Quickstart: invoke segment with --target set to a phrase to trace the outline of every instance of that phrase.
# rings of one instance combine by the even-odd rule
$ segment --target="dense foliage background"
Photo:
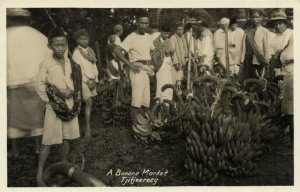
[[[112,32],[113,25],[117,23],[122,23],[124,27],[124,34],[122,39],[135,29],[135,16],[138,9],[118,8],[119,9],[99,8],[54,8],[48,9],[35,8],[29,9],[32,13],[32,26],[34,27],[46,35],[51,27],[55,24],[63,27],[68,34],[70,50],[72,51],[75,45],[75,43],[72,36],[75,31],[80,28],[85,28],[89,31],[91,40],[91,46],[95,48],[95,42],[98,42],[99,46],[101,61],[97,64],[100,65],[105,66],[105,49],[107,41],[107,38]],[[164,24],[168,24],[174,27],[175,23],[182,22],[190,18],[194,18],[198,21],[203,21],[207,23],[210,28],[216,28],[217,22],[221,17],[247,19],[249,15],[249,9],[232,9],[228,8],[220,9],[215,8],[201,9],[200,8],[194,9],[177,9],[173,8],[163,9],[158,9],[147,9],[150,15],[151,25],[155,25],[158,26]],[[270,17],[274,9],[264,9],[265,17],[266,21]],[[292,9],[290,9],[288,14],[292,15]]]

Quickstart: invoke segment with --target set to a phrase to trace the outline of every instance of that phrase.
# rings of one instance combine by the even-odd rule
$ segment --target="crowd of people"
[[[137,114],[143,114],[150,106],[150,76],[156,76],[156,97],[173,100],[173,89],[166,89],[163,93],[160,88],[166,84],[179,84],[187,75],[188,62],[191,61],[192,65],[202,65],[207,67],[207,74],[216,65],[220,65],[230,76],[243,80],[250,78],[259,78],[267,74],[269,78],[283,74],[282,91],[282,113],[286,114],[293,122],[293,31],[289,28],[286,14],[281,11],[276,12],[271,19],[274,31],[269,30],[261,25],[263,18],[263,12],[259,9],[252,9],[246,26],[243,30],[234,18],[221,18],[216,31],[212,32],[204,22],[195,24],[189,23],[164,24],[159,27],[159,31],[153,31],[149,33],[150,20],[147,12],[141,11],[136,16],[136,30],[131,33],[122,41],[123,27],[121,23],[115,25],[113,29],[114,34],[110,35],[107,42],[106,55],[107,66],[113,80],[121,78],[118,72],[124,71],[130,82],[132,91],[131,104],[131,112],[132,127],[137,129]],[[46,185],[42,179],[44,167],[52,145],[61,143],[62,149],[62,161],[66,161],[70,147],[69,141],[80,137],[78,117],[82,102],[85,102],[85,124],[84,135],[87,139],[92,137],[90,122],[92,103],[92,98],[97,95],[96,86],[99,81],[96,54],[89,45],[89,32],[83,28],[74,32],[73,37],[77,44],[71,57],[68,56],[68,43],[66,34],[61,27],[56,27],[50,30],[47,37],[29,26],[30,22],[30,12],[25,9],[8,9],[7,14],[7,77],[8,105],[8,137],[11,142],[11,150],[8,155],[15,157],[19,155],[17,139],[26,136],[42,136],[42,144],[40,148],[40,138],[36,138],[36,151],[39,155],[39,159],[37,175],[37,184],[41,186]],[[293,139],[293,129],[290,125],[291,139]]]

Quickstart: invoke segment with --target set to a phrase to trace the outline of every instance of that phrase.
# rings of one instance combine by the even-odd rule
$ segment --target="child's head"
[[[50,30],[48,34],[48,47],[52,50],[54,55],[59,58],[63,58],[64,56],[64,54],[67,48],[67,40],[66,35],[62,28],[60,27],[55,27]]]
[[[74,33],[74,39],[76,40],[77,44],[85,48],[88,47],[89,41],[89,37],[88,32],[84,29],[80,29]]]
[[[116,40],[116,36],[114,35],[110,35],[108,39],[109,39],[109,44],[115,44]]]

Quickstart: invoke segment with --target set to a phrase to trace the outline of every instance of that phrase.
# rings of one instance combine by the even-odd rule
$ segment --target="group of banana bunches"
[[[105,125],[109,125],[113,124],[120,123],[130,124],[130,100],[131,102],[130,96],[131,92],[130,83],[127,81],[122,81],[118,79],[111,79],[109,74],[107,74],[108,72],[104,70],[107,75],[102,79],[100,81],[96,88],[97,90],[97,96],[93,100],[93,112],[101,112],[101,117]]]
[[[157,98],[154,106],[149,110],[142,114],[138,114],[137,119],[137,125],[133,127],[133,134],[136,141],[145,145],[166,142],[176,142],[185,139],[186,155],[184,166],[192,178],[204,185],[209,185],[216,179],[221,171],[231,176],[252,176],[258,174],[257,165],[260,156],[270,147],[270,143],[282,140],[283,135],[281,127],[281,122],[282,116],[280,108],[281,104],[280,95],[280,89],[277,82],[268,81],[264,78],[256,79],[248,79],[241,83],[237,81],[224,79],[224,76],[214,74],[204,73],[199,77],[193,78],[192,83],[191,90],[184,90],[175,85],[167,84],[162,87],[162,92],[168,89],[173,89],[174,97],[172,101],[167,99]],[[95,110],[100,109],[105,123],[109,124],[119,116],[119,121],[130,120],[129,116],[130,94],[130,84],[128,83],[121,86],[119,81],[113,81],[105,79],[98,88],[98,95],[96,99]]]
[[[196,180],[201,184],[206,185],[212,184],[221,171],[233,177],[240,176],[253,176],[258,174],[257,166],[257,162],[262,154],[269,149],[272,143],[282,140],[284,134],[282,133],[281,124],[282,115],[280,110],[281,102],[279,98],[280,93],[280,89],[277,82],[268,81],[264,78],[256,79],[247,79],[242,84],[231,80],[226,80],[219,76],[203,74],[203,76],[192,79],[192,88],[190,91],[177,89],[177,86],[169,84],[163,86],[162,91],[169,89],[173,89],[174,95],[174,100],[157,99],[156,103],[146,115],[138,114],[138,125],[134,127],[135,138],[140,142],[145,144],[167,142],[175,142],[185,139],[186,157],[184,166],[190,176]]]

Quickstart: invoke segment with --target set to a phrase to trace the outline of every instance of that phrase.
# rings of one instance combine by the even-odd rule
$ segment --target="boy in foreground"
[[[48,46],[54,53],[40,64],[36,88],[39,95],[44,102],[46,102],[46,108],[44,124],[44,129],[42,142],[42,146],[40,150],[37,175],[37,186],[45,186],[43,179],[43,170],[50,151],[51,146],[55,144],[62,144],[61,156],[62,161],[66,162],[69,149],[69,141],[80,137],[79,131],[78,114],[80,112],[81,102],[82,79],[80,66],[76,64],[73,60],[68,59],[65,55],[67,47],[67,39],[64,32],[59,26],[50,30],[48,36]]]

